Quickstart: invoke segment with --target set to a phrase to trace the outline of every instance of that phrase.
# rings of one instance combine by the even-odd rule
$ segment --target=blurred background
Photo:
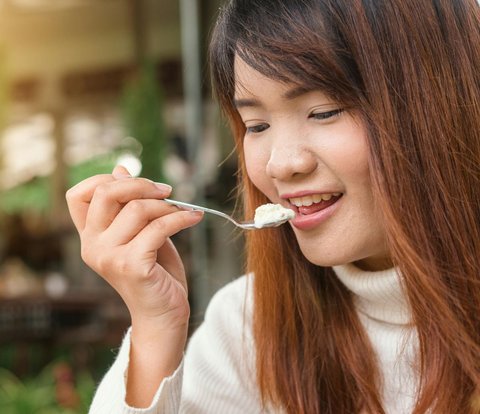
[[[226,125],[212,99],[206,57],[209,34],[222,0],[0,0],[0,413],[85,413],[96,385],[112,361],[129,323],[129,316],[119,296],[81,261],[79,239],[67,212],[64,194],[68,188],[91,175],[110,172],[117,163],[127,166],[132,173],[172,184],[176,199],[203,204],[229,212],[234,209],[236,159],[231,154],[233,147]],[[200,226],[173,236],[184,259],[189,279],[193,329],[201,322],[206,304],[217,289],[242,273],[242,240],[229,223],[208,215]]]

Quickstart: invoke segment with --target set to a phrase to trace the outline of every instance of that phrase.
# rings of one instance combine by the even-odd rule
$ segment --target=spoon
[[[284,218],[266,223],[262,222],[260,225],[254,221],[238,221],[229,215],[217,210],[212,209],[188,203],[174,200],[170,199],[163,199],[163,201],[181,208],[189,208],[194,210],[198,210],[213,214],[224,218],[228,220],[238,227],[244,229],[248,230],[252,230],[264,228],[276,227],[288,221],[288,218]]]

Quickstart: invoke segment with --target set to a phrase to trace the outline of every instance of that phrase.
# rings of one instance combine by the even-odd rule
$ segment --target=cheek
[[[357,192],[362,192],[366,195],[372,193],[371,183],[369,161],[367,152],[362,148],[358,148],[358,151],[351,153],[351,157],[344,158],[342,163],[343,167],[343,174],[346,176],[351,188]]]
[[[364,130],[351,120],[344,127],[337,136],[336,145],[331,148],[332,169],[337,171],[338,175],[350,190],[357,192],[371,193],[370,171],[369,162],[369,154],[367,138]]]
[[[244,146],[244,155],[247,174],[249,178],[260,191],[268,196],[268,189],[271,188],[271,183],[267,174],[266,173],[266,166],[268,162],[268,154],[245,141]]]

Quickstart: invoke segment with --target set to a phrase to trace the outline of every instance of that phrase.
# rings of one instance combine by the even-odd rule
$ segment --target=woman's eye
[[[329,111],[313,113],[308,117],[313,118],[319,120],[326,120],[332,118],[341,114],[344,110],[345,109],[337,109]]]
[[[249,133],[260,133],[264,131],[269,128],[269,125],[265,123],[246,127],[246,132]]]

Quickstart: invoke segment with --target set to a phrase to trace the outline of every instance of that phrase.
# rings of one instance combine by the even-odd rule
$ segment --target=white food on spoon
[[[255,212],[254,223],[256,228],[261,228],[267,225],[270,225],[274,223],[282,224],[282,223],[295,217],[295,213],[293,210],[285,208],[282,205],[278,204],[267,203],[258,207]]]

